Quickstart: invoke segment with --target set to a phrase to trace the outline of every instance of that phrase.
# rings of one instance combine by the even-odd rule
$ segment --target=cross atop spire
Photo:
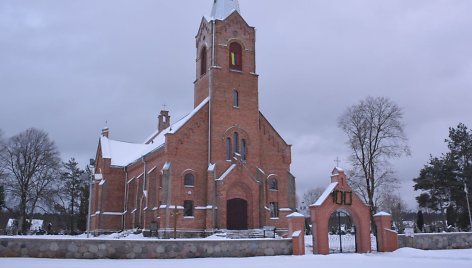
[[[239,4],[238,0],[214,0],[214,1],[211,13],[211,19],[216,20],[223,20],[230,15],[235,11],[239,12],[240,14]]]

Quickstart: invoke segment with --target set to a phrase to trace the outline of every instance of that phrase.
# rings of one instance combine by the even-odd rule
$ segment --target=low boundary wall
[[[429,250],[452,249],[463,249],[472,248],[472,232],[466,233],[415,233],[413,236],[399,235],[398,236],[399,247],[409,247],[418,249]]]
[[[291,239],[261,239],[239,240],[110,240],[88,239],[45,239],[13,237],[0,237],[0,257],[21,257],[44,258],[92,259],[101,259],[105,258],[114,259],[163,259],[186,258],[219,257],[241,257],[287,255],[291,255],[293,251]]]

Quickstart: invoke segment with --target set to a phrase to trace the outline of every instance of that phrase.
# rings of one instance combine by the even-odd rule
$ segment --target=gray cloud
[[[462,122],[472,127],[472,89],[472,34],[472,2],[464,0],[443,1],[435,0],[364,1],[262,0],[256,1],[240,0],[242,13],[249,24],[257,27],[257,64],[260,77],[260,108],[287,141],[293,145],[293,159],[292,172],[297,176],[300,195],[306,188],[326,185],[336,157],[343,159],[342,166],[347,166],[348,151],[345,145],[345,136],[337,127],[336,120],[347,107],[368,96],[387,96],[402,106],[413,156],[393,162],[399,177],[404,183],[402,194],[413,208],[415,194],[411,189],[411,182],[431,154],[437,155],[447,150],[443,141],[447,136],[447,128]],[[195,78],[195,36],[202,16],[210,13],[212,1],[206,0],[180,2],[147,0],[131,2],[122,0],[80,1],[0,1],[0,88],[2,99],[0,110],[0,127],[8,137],[30,127],[45,129],[57,143],[64,159],[74,156],[83,163],[94,157],[99,133],[107,120],[114,139],[140,142],[155,129],[157,113],[164,103],[170,106],[173,121],[187,113],[193,108],[193,82]]]

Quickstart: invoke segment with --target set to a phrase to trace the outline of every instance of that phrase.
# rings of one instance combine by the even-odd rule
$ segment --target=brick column
[[[291,214],[287,216],[286,215],[288,222],[288,236],[292,238],[293,251],[293,255],[305,255],[305,244],[304,240],[305,230],[305,216],[299,213],[295,212]]]
[[[374,215],[374,220],[377,228],[377,232],[378,252],[392,252],[398,249],[398,240],[397,233],[391,229],[392,223],[392,216],[389,214],[384,212],[380,212]]]

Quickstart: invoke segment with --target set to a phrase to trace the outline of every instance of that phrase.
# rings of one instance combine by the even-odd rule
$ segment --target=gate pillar
[[[305,216],[302,214],[295,212],[287,216],[289,228],[288,234],[292,239],[293,251],[293,255],[305,255],[305,245],[304,241],[305,229]]]
[[[392,222],[392,216],[385,212],[380,212],[374,215],[374,220],[377,227],[377,231],[378,251],[381,252],[392,252],[398,249],[398,237],[397,232],[391,230]]]

